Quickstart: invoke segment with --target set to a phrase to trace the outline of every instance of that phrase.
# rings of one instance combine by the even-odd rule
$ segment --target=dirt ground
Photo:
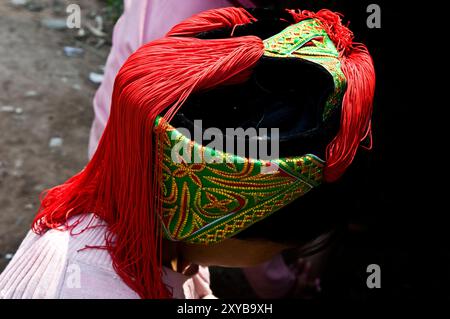
[[[13,6],[9,0],[0,0],[0,271],[4,268],[28,230],[38,207],[38,196],[43,190],[62,182],[82,168],[87,163],[87,149],[90,126],[93,118],[92,99],[95,93],[97,85],[89,81],[89,72],[98,72],[105,63],[109,48],[106,43],[97,49],[86,40],[76,40],[72,30],[54,30],[41,25],[41,20],[47,18],[65,18],[65,1],[39,1],[42,7],[34,10],[30,7]],[[69,1],[79,4],[83,15],[93,15],[101,9],[99,1]],[[85,52],[83,57],[67,57],[63,52],[63,46],[73,46],[82,47]],[[50,147],[50,141],[54,138],[62,138],[62,146]],[[64,8],[62,12],[55,9],[55,3]]]

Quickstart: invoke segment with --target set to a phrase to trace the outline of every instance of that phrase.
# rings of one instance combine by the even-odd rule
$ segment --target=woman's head
[[[203,263],[240,263],[237,259],[227,259],[231,253],[239,251],[241,264],[258,262],[292,245],[292,240],[283,236],[286,225],[293,230],[285,233],[306,242],[328,227],[324,220],[309,222],[308,218],[317,214],[285,205],[313,188],[322,177],[322,166],[330,180],[338,178],[352,160],[358,144],[368,131],[373,91],[373,68],[366,49],[357,48],[353,53],[349,30],[343,27],[338,16],[327,11],[316,14],[308,12],[284,12],[291,20],[277,18],[276,28],[317,17],[313,27],[329,33],[331,40],[324,36],[303,44],[307,47],[326,44],[325,52],[332,47],[332,39],[339,50],[333,57],[334,65],[340,63],[347,79],[347,91],[344,97],[335,95],[329,106],[342,105],[342,119],[337,136],[325,148],[326,163],[316,156],[302,156],[294,161],[277,161],[282,169],[277,175],[262,176],[254,171],[255,165],[244,165],[246,170],[241,172],[242,166],[225,168],[227,191],[233,188],[233,176],[248,174],[248,180],[238,179],[242,191],[238,194],[220,192],[221,186],[205,188],[196,175],[197,166],[183,165],[172,170],[165,167],[162,157],[161,132],[168,126],[154,125],[159,115],[169,124],[183,105],[187,105],[194,94],[222,87],[245,84],[252,76],[254,70],[268,50],[262,37],[270,31],[271,23],[251,24],[258,19],[245,9],[225,8],[200,14],[179,24],[164,38],[148,43],[132,54],[121,69],[115,81],[110,117],[96,153],[85,169],[62,185],[55,187],[46,193],[33,227],[39,234],[50,228],[73,227],[66,222],[74,216],[93,212],[108,223],[106,246],[112,258],[115,269],[124,281],[143,298],[159,298],[169,296],[162,279],[162,256],[161,252],[163,228],[168,220],[178,239],[183,241],[187,224],[193,232],[189,234],[195,237],[195,227],[201,227],[208,246],[184,244],[187,258]],[[233,211],[221,220],[215,212],[222,211],[234,199]],[[275,220],[267,218],[268,224],[260,221],[267,211],[280,216],[275,230]],[[195,211],[194,207],[204,211],[209,220],[215,220],[214,225],[208,225]],[[261,203],[262,189],[269,198],[272,190],[277,194]],[[174,180],[173,188],[164,189],[166,178]],[[246,238],[244,230],[233,239],[225,240],[244,228],[248,229]],[[242,208],[252,200],[251,214]],[[251,187],[254,178],[258,178],[259,190]],[[209,110],[220,116],[220,111],[212,105]],[[167,202],[176,203],[172,208],[163,205]],[[253,232],[258,224],[262,225],[259,231]],[[284,192],[275,192],[282,185]],[[335,90],[340,82],[333,81]],[[215,248],[213,243],[223,241]],[[216,175],[225,174],[221,169]],[[227,219],[230,223],[220,224]],[[210,183],[218,182],[209,178]],[[340,79],[338,74],[332,79]]]
[[[339,15],[324,10],[316,14],[306,11],[274,11],[259,9],[249,11],[234,9],[223,12],[215,11],[209,18],[208,13],[202,14],[173,28],[169,36],[194,37],[209,41],[243,37],[256,37],[264,40],[264,52],[245,79],[193,92],[171,119],[171,125],[182,128],[189,133],[178,134],[172,126],[167,130],[176,142],[167,145],[164,163],[164,191],[165,231],[168,238],[195,243],[212,244],[235,235],[240,238],[269,238],[278,242],[304,244],[324,231],[329,231],[335,219],[323,218],[327,211],[336,212],[332,207],[317,213],[324,198],[331,198],[321,188],[322,177],[328,182],[339,178],[351,162],[361,140],[370,130],[370,119],[373,90],[373,68],[369,54],[360,48],[352,49],[352,33],[342,25]],[[203,136],[212,127],[224,133],[229,128],[278,128],[279,159],[267,163],[276,170],[271,174],[267,174],[263,163],[256,161],[254,157],[240,165],[233,163],[197,164],[194,156],[179,164],[172,165],[174,145],[184,138],[190,154],[198,152],[209,153],[208,147],[186,137],[195,136],[198,129]],[[250,22],[233,26],[219,21],[226,16],[229,21],[236,12],[251,12]],[[229,135],[224,134],[221,152],[227,152],[223,157],[229,158],[237,154],[228,152]],[[242,141],[246,151],[252,148],[253,139],[245,137]],[[185,214],[179,207],[189,207],[191,214]],[[275,140],[269,133],[265,138],[271,142]],[[200,128],[194,121],[201,121]],[[196,216],[190,221],[190,215]]]

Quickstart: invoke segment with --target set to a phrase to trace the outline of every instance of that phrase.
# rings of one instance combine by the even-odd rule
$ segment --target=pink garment
[[[87,215],[74,230],[72,235],[67,231],[51,230],[40,236],[30,231],[7,267],[0,276],[0,299],[139,299],[138,295],[126,285],[113,269],[111,257],[105,249],[83,249],[87,246],[104,246],[106,226],[104,222],[93,215]],[[193,276],[188,277],[164,267],[163,281],[168,286],[173,288],[173,298],[182,299],[215,298],[209,286],[209,273],[205,267],[199,267],[199,272]],[[88,226],[92,226],[83,232],[79,232]]]
[[[112,41],[113,45],[106,64],[104,79],[94,98],[94,104],[95,118],[91,130],[89,145],[89,159],[93,156],[105,127],[109,116],[112,92],[115,78],[120,68],[129,56],[141,46],[146,43],[164,36],[174,25],[195,14],[209,9],[232,6],[232,1],[222,0],[124,0],[124,12],[115,25]],[[247,7],[253,7],[252,1],[246,0],[240,0],[241,5]]]

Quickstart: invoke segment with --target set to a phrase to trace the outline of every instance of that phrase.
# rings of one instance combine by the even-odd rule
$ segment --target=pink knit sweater
[[[71,234],[67,231],[51,230],[40,236],[30,231],[7,267],[0,276],[0,298],[43,299],[65,298],[70,299],[135,299],[140,297],[126,285],[113,269],[111,257],[105,249],[84,249],[88,246],[103,246],[106,228],[104,222],[92,215],[87,215]],[[173,298],[183,299],[214,298],[209,287],[209,273],[207,268],[199,267],[199,271],[194,276],[188,277],[165,268],[163,279],[166,284],[173,289]],[[96,226],[82,232],[78,232],[88,226]]]

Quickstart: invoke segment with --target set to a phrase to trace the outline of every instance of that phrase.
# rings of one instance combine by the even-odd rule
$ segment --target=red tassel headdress
[[[109,120],[96,152],[92,159],[82,171],[64,183],[46,192],[32,229],[40,235],[49,229],[72,229],[73,225],[67,224],[70,217],[93,213],[107,222],[108,228],[106,247],[111,255],[114,267],[125,283],[143,298],[170,298],[170,293],[162,281],[161,226],[158,216],[161,210],[161,189],[158,182],[161,176],[161,168],[155,141],[159,133],[154,128],[156,117],[161,114],[168,123],[186,99],[193,93],[220,86],[245,82],[264,52],[263,40],[255,36],[246,36],[222,39],[203,40],[192,37],[198,33],[216,29],[250,23],[256,20],[249,12],[241,8],[226,8],[203,12],[175,26],[166,37],[146,44],[129,57],[116,77]],[[369,133],[375,79],[372,62],[367,50],[362,44],[354,44],[352,34],[341,22],[339,15],[323,9],[316,14],[305,11],[290,11],[296,22],[313,17],[321,21],[341,54],[342,69],[347,80],[347,88],[342,105],[341,127],[338,134],[328,147],[327,152],[325,177],[329,182],[337,179],[352,161],[360,142]]]

